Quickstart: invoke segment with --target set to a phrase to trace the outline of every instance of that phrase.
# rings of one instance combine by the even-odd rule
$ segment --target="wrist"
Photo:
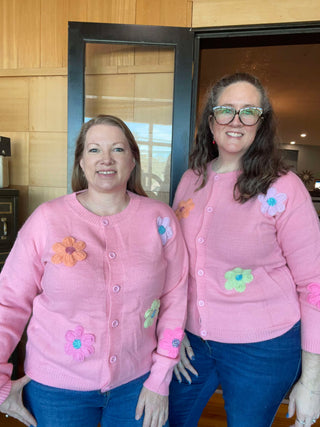
[[[312,389],[309,387],[300,379],[298,382],[308,391],[310,391],[308,392],[312,394],[319,395],[320,397],[320,389],[316,390]]]

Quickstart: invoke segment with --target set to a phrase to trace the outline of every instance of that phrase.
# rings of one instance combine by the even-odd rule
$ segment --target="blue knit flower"
[[[158,231],[160,235],[161,240],[163,245],[165,245],[169,239],[173,236],[173,232],[171,227],[170,226],[170,218],[166,217],[163,218],[159,217],[157,219],[157,223]]]

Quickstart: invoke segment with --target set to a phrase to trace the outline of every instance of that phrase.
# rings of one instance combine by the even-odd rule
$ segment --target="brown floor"
[[[227,427],[223,403],[222,395],[217,393],[212,397],[204,411],[204,412],[198,424],[198,427]],[[291,426],[293,420],[289,420],[286,418],[287,410],[287,405],[283,403],[280,407],[272,427],[287,427]],[[0,427],[21,427],[24,425],[11,418],[5,418],[3,414],[0,414]],[[313,427],[320,427],[320,423],[319,420]],[[69,427],[67,426],[58,426],[61,427]]]

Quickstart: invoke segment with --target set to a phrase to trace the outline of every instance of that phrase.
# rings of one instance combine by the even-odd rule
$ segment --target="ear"
[[[81,157],[79,164],[79,165],[83,172],[83,160]]]
[[[208,124],[211,131],[212,135],[214,134],[213,131],[213,127],[214,119],[212,115],[211,114],[208,118]]]

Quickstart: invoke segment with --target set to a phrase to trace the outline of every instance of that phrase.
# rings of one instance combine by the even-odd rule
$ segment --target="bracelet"
[[[311,390],[300,380],[299,379],[300,384],[304,386],[311,394],[319,395],[320,397],[320,389],[319,391],[315,391]]]

